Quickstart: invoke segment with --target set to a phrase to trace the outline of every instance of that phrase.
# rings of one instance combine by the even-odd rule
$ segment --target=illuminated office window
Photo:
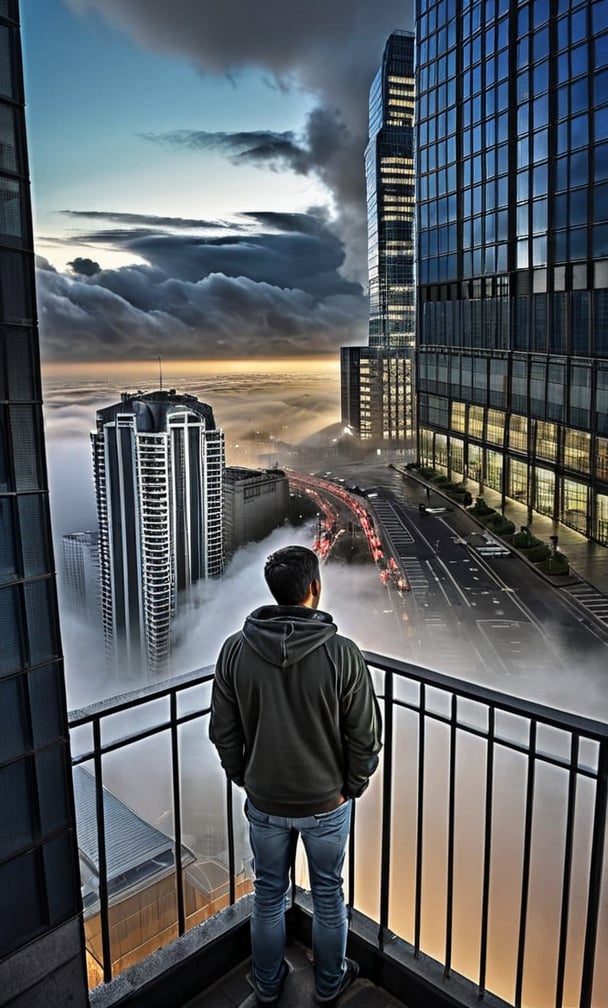
[[[487,441],[493,444],[503,445],[505,436],[505,416],[503,412],[489,408],[487,415],[487,428],[486,437]]]
[[[589,491],[586,485],[565,478],[562,482],[562,495],[560,520],[584,534],[587,527],[588,499]]]
[[[564,436],[564,449],[563,456],[564,466],[571,469],[575,469],[581,472],[588,473],[590,464],[590,433],[566,429]]]
[[[598,494],[595,499],[595,521],[593,533],[595,538],[601,543],[608,544],[608,496],[602,494]]]
[[[469,436],[481,439],[483,435],[483,419],[484,411],[482,407],[478,406],[469,406],[468,432]]]
[[[452,402],[451,407],[451,425],[452,429],[459,431],[463,433],[466,431],[466,407],[464,403],[456,402]]]
[[[462,479],[464,474],[464,444],[462,440],[452,437],[450,440],[451,466],[453,479]]]
[[[535,505],[537,510],[541,513],[549,515],[553,514],[555,499],[555,473],[549,470],[537,467],[535,471],[535,482],[536,494]]]
[[[489,450],[486,450],[485,484],[495,490],[500,491],[502,487],[503,457],[500,453]]]
[[[527,452],[528,448],[528,421],[526,417],[515,414],[511,416],[509,423],[509,448]]]
[[[557,455],[557,425],[553,423],[538,421],[536,425],[536,456],[555,462]]]
[[[608,481],[608,439],[599,437],[596,440],[595,472],[596,476],[604,481]]]

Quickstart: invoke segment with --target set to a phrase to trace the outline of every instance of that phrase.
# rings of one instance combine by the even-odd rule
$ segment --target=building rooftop
[[[224,480],[235,483],[249,479],[262,477],[267,478],[284,478],[285,474],[283,470],[277,468],[253,469],[240,466],[231,466],[224,469]]]
[[[137,814],[105,787],[103,791],[103,808],[106,833],[112,840],[106,849],[108,888],[110,896],[140,883],[145,879],[174,867],[174,841]],[[79,854],[90,874],[90,882],[84,887],[83,898],[85,912],[97,901],[97,883],[99,868],[95,777],[82,766],[76,766],[73,771]],[[185,867],[195,861],[194,855],[182,846],[182,864]]]
[[[177,393],[175,389],[161,390],[149,392],[139,391],[135,393],[123,392],[119,402],[97,411],[97,420],[98,426],[113,422],[119,414],[132,413],[137,417],[137,431],[147,433],[162,432],[166,430],[168,416],[177,412],[189,412],[197,415],[205,421],[207,429],[215,430],[216,426],[211,406],[202,402],[192,395]]]

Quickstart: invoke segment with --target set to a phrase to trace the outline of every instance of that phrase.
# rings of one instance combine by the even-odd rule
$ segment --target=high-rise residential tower
[[[221,574],[223,563],[222,536],[222,477],[224,466],[224,433],[216,428],[211,407],[192,396],[163,390],[149,393],[123,394],[120,402],[97,412],[97,431],[91,434],[100,537],[100,565],[103,623],[109,664],[126,677],[165,670],[169,658],[172,620],[180,593],[186,592],[196,581]]]
[[[382,64],[371,86],[369,106],[369,138],[365,154],[368,225],[368,266],[370,309],[368,347],[343,347],[341,354],[342,384],[342,419],[365,439],[402,443],[413,434],[413,368],[415,337],[415,303],[414,250],[415,206],[413,142],[414,88],[414,37],[412,33],[397,31],[390,35],[385,47]]]
[[[5,1006],[69,1004],[76,1008],[88,1005],[74,811],[63,664],[49,514],[35,294],[33,248],[18,7],[16,0],[1,0],[0,5],[0,463],[0,1003]]]
[[[100,599],[99,554],[99,536],[97,532],[85,531],[63,534],[62,539],[63,563],[63,599],[67,607],[74,613],[85,618],[90,626],[96,628],[100,627],[101,606]]]
[[[608,22],[606,3],[589,0],[419,0],[417,7],[418,304],[419,308],[418,403],[420,457],[458,479],[464,477],[528,504],[530,518],[538,510],[608,545]]]

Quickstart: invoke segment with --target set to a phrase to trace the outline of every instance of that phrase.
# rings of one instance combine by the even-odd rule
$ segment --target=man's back
[[[241,632],[233,635],[225,642],[217,662],[211,734],[228,775],[244,785],[255,806],[274,815],[308,815],[325,808],[328,802],[342,794],[351,798],[361,793],[378,759],[380,718],[368,671],[355,643],[340,635],[328,613],[299,606],[264,606],[249,615]],[[241,737],[234,734],[234,717],[237,712],[242,731]]]
[[[358,973],[358,965],[346,957],[347,922],[341,875],[351,817],[352,799],[362,794],[379,760],[381,719],[369,672],[355,643],[339,635],[331,617],[318,609],[321,587],[318,557],[310,549],[294,545],[275,552],[267,560],[264,573],[277,605],[260,607],[248,617],[242,630],[226,639],[216,665],[209,733],[229,778],[247,791],[246,809],[255,869],[255,892],[251,925],[253,986],[260,1004],[277,1005],[289,970],[285,953],[285,899],[297,838],[301,836],[307,856],[314,911],[313,952],[317,1001],[330,1004],[351,985]]]

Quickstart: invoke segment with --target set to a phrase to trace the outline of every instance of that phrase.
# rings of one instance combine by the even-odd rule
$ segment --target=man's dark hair
[[[315,579],[319,579],[319,563],[317,555],[311,550],[305,547],[293,545],[283,548],[270,555],[267,559],[264,569],[264,575],[268,586],[277,603],[281,605],[300,605],[308,595],[311,583]]]

